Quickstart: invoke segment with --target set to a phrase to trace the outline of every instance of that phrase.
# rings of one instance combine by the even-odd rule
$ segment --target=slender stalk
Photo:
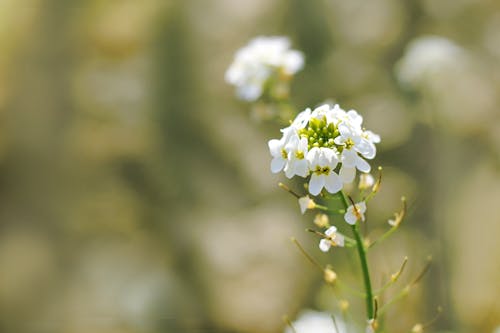
[[[360,235],[356,224],[351,226],[354,235],[356,240],[358,253],[360,259],[364,282],[366,294],[366,303],[367,313],[368,319],[373,319],[374,315],[373,301],[373,297],[371,283],[370,278],[364,245]]]
[[[366,296],[365,300],[366,300],[367,319],[374,319],[374,314],[373,295],[368,266],[365,247],[362,239],[359,232],[357,224],[351,225],[351,227],[356,243],[361,265]],[[349,205],[346,197],[343,191],[339,191],[344,206],[347,211]]]

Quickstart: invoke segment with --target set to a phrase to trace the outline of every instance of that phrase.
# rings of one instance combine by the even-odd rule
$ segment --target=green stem
[[[369,271],[368,267],[365,247],[362,239],[358,230],[357,223],[351,226],[356,242],[358,253],[360,260],[362,270],[364,285],[366,293],[366,306],[368,319],[374,319],[374,313],[373,294],[371,284]],[[343,192],[344,191],[340,191],[340,196],[346,211],[349,206],[348,200]]]
[[[374,317],[373,297],[371,284],[367,261],[366,256],[365,248],[356,224],[351,226],[354,235],[356,240],[358,253],[360,259],[364,282],[366,294],[366,303],[367,313],[368,319],[373,319]]]

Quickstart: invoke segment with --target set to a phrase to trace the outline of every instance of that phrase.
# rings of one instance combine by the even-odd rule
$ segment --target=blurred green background
[[[366,127],[383,136],[374,165],[384,165],[383,189],[367,210],[375,234],[386,227],[386,222],[399,207],[401,194],[409,199],[410,212],[399,233],[369,256],[376,285],[396,270],[406,254],[410,261],[399,287],[412,278],[432,253],[432,269],[410,296],[388,312],[387,324],[395,332],[408,332],[415,323],[431,319],[440,305],[445,311],[429,332],[492,332],[500,323],[500,158],[500,1],[446,0],[437,1],[359,0],[140,0],[0,0],[0,320],[0,332],[116,332],[139,333],[168,332],[282,332],[282,315],[293,317],[303,307],[337,312],[337,297],[321,284],[321,275],[301,256],[288,238],[295,235],[321,262],[328,262],[354,286],[362,286],[356,275],[357,258],[343,250],[320,255],[315,237],[305,232],[314,215],[301,216],[296,201],[276,186],[281,176],[270,174],[267,140],[279,137],[279,127],[250,120],[249,106],[235,100],[233,88],[224,83],[224,74],[236,50],[256,35],[287,35],[306,56],[306,68],[296,76],[292,89],[293,101],[301,110],[331,98],[346,108],[355,108],[364,116]],[[456,42],[465,56],[450,70],[443,70],[412,89],[397,83],[395,67],[410,42],[423,35],[439,35]],[[362,314],[362,305],[353,300],[352,312]]]

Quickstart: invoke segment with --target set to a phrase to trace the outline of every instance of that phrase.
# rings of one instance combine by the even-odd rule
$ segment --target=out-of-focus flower
[[[292,323],[293,329],[289,327],[285,328],[285,333],[346,333],[345,324],[337,317],[335,317],[336,326],[333,319],[331,314],[323,312],[319,312],[310,310],[306,310],[301,313],[296,321]]]
[[[309,193],[313,195],[319,195],[324,188],[331,193],[335,193],[341,190],[344,183],[349,183],[353,181],[357,170],[364,172],[369,172],[371,168],[366,159],[373,159],[376,154],[375,144],[380,142],[380,137],[372,132],[367,130],[362,127],[363,118],[354,110],[346,112],[337,105],[331,107],[326,104],[316,108],[312,112],[309,108],[298,114],[289,127],[282,129],[283,138],[270,140],[268,144],[273,159],[271,163],[271,171],[276,173],[284,169],[286,176],[291,179],[295,174],[303,178],[310,176],[309,187]]]
[[[355,206],[351,205],[348,207],[346,212],[344,216],[345,221],[349,224],[354,225],[358,220],[365,221],[365,217],[364,214],[366,211],[366,204],[364,201],[357,203],[356,202]]]
[[[422,333],[424,332],[424,328],[422,324],[415,324],[412,328],[411,333]]]
[[[461,60],[464,56],[464,50],[459,46],[450,40],[443,37],[435,36],[424,36],[414,40],[407,46],[405,54],[401,60],[396,65],[396,74],[401,83],[408,86],[414,86],[422,84],[429,76],[438,75],[447,71],[459,68]]]
[[[334,225],[325,231],[326,238],[320,240],[319,246],[320,250],[324,252],[328,252],[331,247],[332,246],[336,246],[343,247],[344,245],[344,236],[338,233],[337,234],[337,229]]]
[[[290,49],[290,40],[286,37],[265,37],[261,36],[251,40],[249,44],[237,51],[233,62],[226,72],[225,78],[227,82],[236,86],[238,96],[242,99],[248,101],[254,101],[261,97],[267,82],[273,77],[286,80],[302,68],[304,63],[304,58],[302,53],[296,50]]]

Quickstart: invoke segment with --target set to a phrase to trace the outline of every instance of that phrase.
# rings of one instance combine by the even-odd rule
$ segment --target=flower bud
[[[325,228],[329,226],[329,217],[325,214],[320,213],[316,215],[314,219],[314,224],[321,228]]]
[[[329,267],[327,267],[324,271],[324,279],[327,283],[332,284],[333,284],[336,282],[337,278],[337,274]]]

